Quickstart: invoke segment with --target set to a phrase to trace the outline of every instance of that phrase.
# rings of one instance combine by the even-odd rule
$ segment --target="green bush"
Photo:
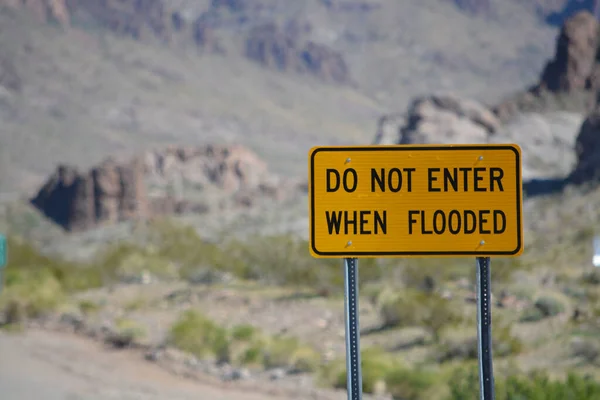
[[[208,356],[214,356],[218,362],[226,362],[230,360],[230,340],[226,330],[215,323],[198,312],[193,310],[185,311],[174,325],[170,328],[170,343],[176,347],[199,358],[204,358]]]
[[[387,391],[391,394],[394,399],[401,400],[416,400],[429,398],[425,394],[439,381],[435,373],[418,369],[411,369],[404,367],[397,367],[387,373],[385,380]]]
[[[570,373],[565,380],[550,380],[546,374],[540,373],[518,375],[514,374],[503,378],[496,377],[495,388],[496,400],[587,400],[600,398],[600,383],[590,378]],[[479,380],[476,366],[460,368],[454,373],[449,381],[450,394],[446,400],[479,400]]]
[[[433,336],[435,340],[439,339],[441,334],[444,329],[457,323],[463,320],[460,311],[461,305],[450,300],[445,299],[435,293],[427,293],[415,290],[405,290],[397,296],[387,298],[380,308],[380,314],[382,321],[382,325],[387,328],[396,327],[422,326],[428,330]]]
[[[412,368],[405,366],[391,354],[386,353],[380,348],[369,348],[361,351],[361,364],[363,392],[367,394],[372,394],[384,389],[396,399],[414,400],[421,399],[439,381],[436,374],[417,368]],[[345,389],[347,385],[347,375],[345,358],[341,358],[322,368],[321,373],[325,384],[340,389]]]
[[[521,322],[535,322],[546,318],[555,316],[560,314],[565,311],[565,307],[563,303],[558,299],[553,297],[542,297],[537,299],[532,307],[530,307],[524,311],[521,317]]]
[[[363,389],[363,393],[373,393],[378,385],[385,384],[386,377],[394,368],[396,364],[392,358],[382,350],[378,348],[369,348],[361,351],[361,365]],[[326,372],[329,375],[327,384],[339,389],[343,389],[347,387],[347,376],[345,358],[341,358],[329,366]]]
[[[273,368],[286,368],[298,373],[315,371],[319,367],[321,360],[321,355],[311,347],[301,344],[296,338],[279,336],[270,337],[249,325],[239,325],[229,329],[219,326],[214,322],[197,311],[190,310],[183,313],[170,330],[170,343],[176,347],[199,358],[213,357],[217,360],[223,362],[230,362],[235,365],[261,366],[268,369]]]

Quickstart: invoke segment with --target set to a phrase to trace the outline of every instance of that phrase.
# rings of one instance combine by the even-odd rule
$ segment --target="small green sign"
[[[4,235],[0,234],[0,269],[1,269],[6,266],[7,260],[7,249],[6,238]]]

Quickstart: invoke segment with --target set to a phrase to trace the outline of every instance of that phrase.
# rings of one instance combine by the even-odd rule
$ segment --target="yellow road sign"
[[[498,145],[427,145],[314,147],[309,154],[309,192],[310,250],[312,255],[319,258],[344,257],[414,257],[459,256],[519,256],[523,250],[521,151],[516,144]]]

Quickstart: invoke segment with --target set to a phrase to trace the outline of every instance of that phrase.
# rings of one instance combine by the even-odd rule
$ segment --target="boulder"
[[[452,95],[435,95],[431,96],[418,98],[412,102],[405,117],[394,115],[380,119],[378,132],[375,144],[430,144],[441,143],[446,144],[457,143],[486,143],[490,137],[500,128],[500,122],[490,110],[477,102]],[[400,122],[398,128],[393,127]]]

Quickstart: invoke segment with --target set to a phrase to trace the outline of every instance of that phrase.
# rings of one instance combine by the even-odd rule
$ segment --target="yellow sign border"
[[[523,202],[522,163],[521,148],[516,144],[464,144],[430,145],[425,144],[421,145],[381,145],[359,146],[319,146],[309,149],[308,175],[309,223],[309,249],[312,256],[316,258],[404,258],[429,257],[488,257],[492,256],[499,257],[516,257],[521,255],[524,249],[523,220]],[[517,249],[510,251],[466,251],[446,252],[442,251],[418,252],[403,251],[393,252],[386,251],[382,252],[349,251],[333,252],[322,252],[317,250],[315,240],[315,199],[313,187],[315,183],[314,168],[316,154],[320,152],[361,151],[367,152],[380,151],[455,151],[478,150],[509,150],[514,152],[516,156],[517,204]]]

